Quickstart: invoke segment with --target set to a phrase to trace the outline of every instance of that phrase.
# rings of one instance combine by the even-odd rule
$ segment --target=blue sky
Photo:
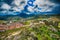
[[[50,14],[48,15],[53,14],[60,14],[60,1],[58,0],[0,0],[0,14],[3,15],[7,14],[10,15],[11,14],[12,15],[16,15],[22,13],[20,14],[24,13],[29,15],[30,14],[44,14],[42,15],[48,14],[46,15]]]

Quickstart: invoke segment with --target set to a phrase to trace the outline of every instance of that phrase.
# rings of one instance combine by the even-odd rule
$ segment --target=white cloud
[[[32,4],[32,2],[29,2],[29,4]]]
[[[9,4],[4,3],[1,7],[3,9],[4,9],[8,10],[12,7],[8,5]]]
[[[30,6],[28,7],[28,11],[33,12],[34,12],[34,7]]]
[[[25,6],[27,4],[27,0],[15,0],[11,3],[16,6],[20,6],[24,4]]]
[[[28,13],[28,15],[32,13],[26,12],[27,15]]]
[[[0,12],[4,14],[8,11],[5,10],[3,11]]]
[[[27,0],[14,0],[12,3],[12,5],[16,5],[14,6],[12,7],[17,11],[24,10],[25,5],[27,4]]]
[[[5,3],[2,4],[1,8],[6,10],[1,12],[3,13],[10,12],[8,13],[10,14],[11,13],[12,15],[11,11],[9,12],[9,8],[10,9],[12,9],[14,13],[15,12],[20,12],[25,9],[23,8],[27,5],[29,6],[27,8],[30,13],[26,12],[26,14],[31,14],[31,12],[36,12],[34,11],[39,12],[48,12],[52,11],[53,8],[54,6],[55,8],[55,4],[51,2],[48,0],[35,0],[33,4],[34,6],[33,7],[28,5],[27,2],[30,0],[14,0],[11,4],[11,6]],[[36,5],[37,5],[39,6],[35,8]],[[32,4],[32,2],[28,2],[31,4]],[[53,6],[53,7],[49,7],[52,6]],[[42,9],[37,9],[40,8]]]
[[[56,5],[48,0],[37,0],[32,4],[37,5],[38,5],[39,9],[40,8],[42,9],[38,11],[42,12],[51,11],[53,7],[51,8],[48,6],[54,6]]]
[[[16,5],[17,6],[21,5],[20,4],[20,0],[14,0],[12,4]]]
[[[12,12],[20,12],[21,10],[16,7],[14,7],[11,9],[15,11]]]
[[[50,9],[45,10],[45,12],[51,12],[53,8],[48,8]]]

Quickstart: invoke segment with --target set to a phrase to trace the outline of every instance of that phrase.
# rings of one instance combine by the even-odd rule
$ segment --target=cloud
[[[27,0],[14,0],[12,3],[13,10],[15,8],[16,11],[20,10],[24,10],[24,8],[27,4]]]
[[[21,10],[16,7],[14,7],[12,8],[13,12],[20,12]]]
[[[8,10],[12,7],[8,5],[9,4],[3,3],[1,7],[1,9],[5,9]]]
[[[12,14],[15,14],[17,12],[17,15],[18,13],[22,13],[22,12],[26,14],[38,13],[38,12],[54,12],[54,11],[57,11],[55,13],[58,12],[59,8],[57,9],[58,6],[55,6],[59,4],[54,3],[54,2],[51,2],[50,0],[14,0],[12,1],[12,0],[8,0],[8,1],[7,0],[4,0],[0,2],[0,12],[2,12],[2,13],[7,13],[7,14],[10,14],[12,12]],[[9,3],[8,2],[9,1]],[[55,9],[56,8],[56,10]],[[3,9],[3,10],[2,10]],[[2,10],[2,11],[1,10]]]
[[[48,0],[51,2],[58,4],[60,4],[60,0]]]
[[[28,11],[33,12],[34,12],[34,7],[30,6],[28,7]]]
[[[10,12],[13,12],[14,15],[14,12],[20,12],[25,9],[24,8],[27,5],[27,0],[14,0],[11,2],[8,0],[10,2],[10,5],[7,3],[7,0],[1,1],[1,4],[0,5],[1,5],[0,10],[2,10],[1,12],[3,13],[8,13],[9,12],[10,15]],[[2,10],[3,9],[3,10]]]
[[[51,9],[56,5],[48,0],[37,0],[32,4],[37,5],[38,5],[38,8],[41,8],[40,12],[45,12],[53,10]]]
[[[59,14],[60,14],[60,5],[56,5],[52,10],[52,12]]]

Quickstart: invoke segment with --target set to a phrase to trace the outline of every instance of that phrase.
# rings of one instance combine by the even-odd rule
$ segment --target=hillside
[[[17,21],[13,21],[12,23],[15,22],[16,24],[16,22],[20,22],[25,25],[21,26],[23,27],[13,29],[11,30],[7,30],[3,32],[0,32],[0,40],[60,40],[60,17],[58,16],[44,17],[39,16],[38,18],[33,17],[30,19],[26,18],[28,19],[17,19],[17,20],[15,19],[17,18],[13,19]],[[33,18],[34,18],[34,19],[33,20]],[[12,21],[12,20],[11,19],[11,21]],[[20,21],[18,21],[18,20],[19,20]],[[2,22],[2,21],[1,20],[1,22]],[[8,23],[7,22],[7,24],[8,24]]]

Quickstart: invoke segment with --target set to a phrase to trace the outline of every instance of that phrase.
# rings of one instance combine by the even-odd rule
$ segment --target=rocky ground
[[[43,19],[45,18],[41,19],[43,18],[38,18],[33,20],[33,19],[25,21],[26,22],[21,22],[26,25],[24,25],[24,26],[17,29],[9,30],[8,30],[4,32],[0,32],[0,40],[60,40],[60,19],[56,17],[52,17],[50,18],[49,18],[45,19],[47,18]]]

